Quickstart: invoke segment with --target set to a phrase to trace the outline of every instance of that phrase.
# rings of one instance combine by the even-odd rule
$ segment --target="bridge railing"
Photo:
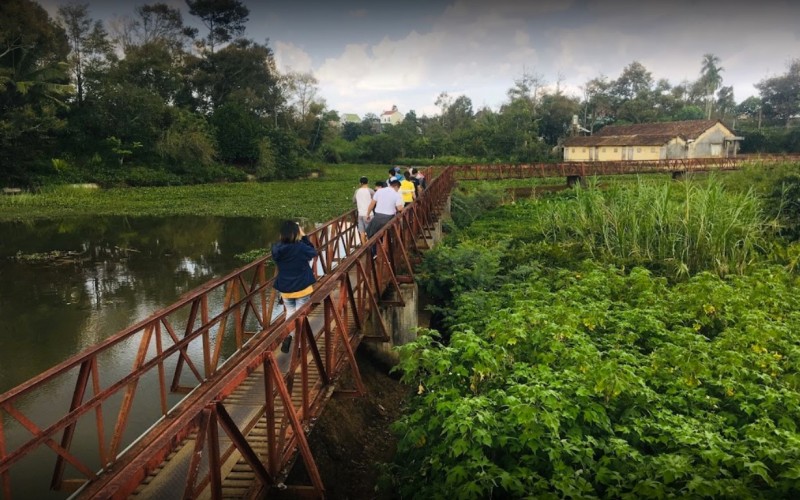
[[[800,162],[800,154],[754,154],[723,158],[710,158],[614,161],[572,162],[520,164],[488,164],[452,165],[456,170],[456,177],[460,180],[496,180],[514,178],[584,177],[596,175],[613,175],[663,173],[682,173],[737,169],[746,164],[773,164],[787,162]]]
[[[332,220],[308,234],[319,251],[312,265],[319,282],[310,305],[287,324],[272,288],[274,268],[269,255],[185,294],[179,301],[0,396],[0,493],[9,500],[17,486],[32,479],[23,477],[13,483],[14,467],[25,460],[36,459],[38,470],[45,470],[44,462],[52,463],[51,489],[73,491],[95,481],[116,467],[125,450],[137,450],[161,435],[153,430],[167,426],[172,432],[171,445],[202,428],[202,418],[210,418],[208,394],[223,385],[213,400],[231,394],[231,384],[259,362],[267,375],[275,369],[273,350],[293,329],[308,333],[307,316],[322,306],[326,323],[325,365],[319,373],[328,388],[344,358],[354,361],[338,331],[348,331],[348,320],[362,325],[380,300],[381,292],[409,277],[395,271],[410,273],[415,240],[431,228],[431,219],[453,179],[450,173],[434,180],[424,196],[371,240],[369,247],[359,246],[354,210]],[[321,359],[309,336],[301,334],[289,373],[299,372],[305,381],[309,365],[297,361],[311,356],[316,362]],[[316,414],[312,388],[303,391],[303,406],[297,417],[302,424]],[[290,432],[281,456],[303,441]],[[274,395],[280,395],[280,382],[271,378]],[[62,407],[51,400],[54,392],[62,395]],[[77,452],[75,445],[77,441],[93,443]],[[350,272],[357,274],[353,285],[343,278]],[[119,369],[120,360],[130,361],[129,369]],[[378,338],[386,339],[386,327],[380,326]],[[272,471],[285,462],[283,458],[271,464]],[[146,416],[131,417],[143,408]],[[338,289],[336,305],[330,294]],[[34,411],[46,404],[49,412]],[[365,249],[375,249],[375,260]],[[286,381],[290,390],[294,375]],[[225,418],[217,411],[213,419]],[[180,429],[177,420],[188,424]],[[187,409],[201,409],[192,415]]]

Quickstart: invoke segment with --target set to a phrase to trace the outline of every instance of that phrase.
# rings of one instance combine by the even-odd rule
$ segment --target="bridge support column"
[[[392,347],[403,345],[416,339],[416,329],[418,325],[418,288],[416,283],[410,284],[400,284],[399,297],[393,296],[388,299],[395,300],[401,299],[405,303],[405,307],[395,306],[380,306],[380,315],[388,330],[391,339],[386,342],[366,342],[362,344],[367,351],[381,362],[394,366],[400,360],[398,355]],[[380,334],[380,327],[377,322],[378,318],[373,318],[368,326],[369,334]],[[398,295],[397,291],[393,290],[390,295]]]
[[[671,174],[673,180],[682,180],[685,178],[686,172],[684,171],[673,171]]]
[[[576,186],[577,185],[584,186],[583,178],[581,176],[577,175],[570,175],[566,177],[567,186],[571,188]]]

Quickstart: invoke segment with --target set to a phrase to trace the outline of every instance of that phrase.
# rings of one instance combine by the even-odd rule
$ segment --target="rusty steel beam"
[[[84,460],[69,453],[75,425],[85,415],[95,410],[99,460],[103,468],[100,478],[82,491],[86,496],[124,496],[184,438],[199,429],[200,416],[211,400],[220,400],[233,392],[256,366],[277,371],[274,357],[269,362],[263,353],[271,355],[294,326],[282,316],[272,322],[275,295],[266,276],[268,256],[185,294],[180,300],[93,347],[0,396],[0,478],[5,497],[12,498],[11,467],[23,457],[43,445],[53,449],[57,458],[53,485],[76,482],[62,477],[64,460],[91,479],[95,476]],[[273,478],[287,464],[286,459],[298,445],[305,461],[309,456],[302,426],[310,426],[332,391],[324,387],[333,387],[345,364],[355,371],[357,391],[364,392],[355,363],[354,350],[363,336],[361,332],[367,317],[378,311],[383,284],[398,286],[391,256],[402,255],[408,272],[412,271],[408,256],[429,222],[421,222],[422,211],[438,213],[454,183],[454,173],[451,168],[432,181],[424,196],[361,247],[355,229],[353,210],[310,233],[321,244],[319,266],[328,271],[320,280],[311,302],[298,312],[307,335],[297,334],[303,349],[293,350],[291,373],[284,378],[264,375],[265,394],[281,393],[292,434],[284,447],[278,448],[274,416],[266,419],[271,422],[268,473]],[[78,367],[79,373],[69,411],[46,429],[39,429],[13,404],[49,382],[68,376]],[[115,456],[124,445],[122,437],[132,411],[141,377],[155,370],[159,385],[154,401],[165,418],[120,457]],[[96,359],[124,342],[135,341],[139,346],[131,371],[101,388]],[[322,361],[306,315],[314,308],[327,303],[333,316],[317,339],[330,343],[330,360]],[[166,391],[180,388],[180,370],[187,365],[198,381],[195,391],[171,409],[166,408]],[[9,414],[34,436],[13,450],[7,450],[8,426],[3,427],[2,412]],[[102,404],[111,398],[123,395],[110,443],[105,443]],[[235,322],[233,329],[237,348],[220,367],[220,337],[226,334],[228,318]],[[303,372],[303,407],[295,411],[287,391],[292,387],[298,364]],[[244,327],[247,314],[254,314],[262,332],[245,345]],[[201,339],[203,376],[188,355],[189,344]],[[189,310],[182,340],[176,333],[171,316],[183,310]],[[208,297],[224,291],[222,310],[212,317]],[[320,376],[314,388],[308,379],[307,351]],[[176,371],[168,387],[164,371],[166,360],[176,358]],[[230,452],[212,448],[208,451],[217,463]],[[212,496],[220,495],[215,474],[201,482],[212,482]],[[162,324],[173,344],[162,346]],[[355,335],[351,337],[349,319],[351,312],[356,326]],[[373,247],[380,249],[377,267],[372,257]],[[208,333],[217,327],[218,339],[212,343]],[[92,380],[92,396],[86,400],[89,375]],[[264,411],[275,411],[268,395]],[[313,479],[315,491],[322,492],[321,482]],[[148,356],[155,335],[155,357]],[[60,445],[50,437],[63,432]],[[207,423],[209,433],[216,433],[216,424]],[[344,346],[344,357],[338,356],[338,343]],[[387,337],[386,325],[378,321],[383,334]],[[351,268],[354,272],[354,284],[347,275]],[[415,234],[397,233],[400,227]],[[331,300],[335,292],[339,300]]]

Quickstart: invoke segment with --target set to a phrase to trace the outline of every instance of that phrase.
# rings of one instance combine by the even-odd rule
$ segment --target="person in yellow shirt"
[[[414,183],[410,180],[410,174],[407,170],[404,174],[404,178],[401,182],[399,191],[403,199],[404,205],[406,206],[413,202],[416,198],[416,187]]]

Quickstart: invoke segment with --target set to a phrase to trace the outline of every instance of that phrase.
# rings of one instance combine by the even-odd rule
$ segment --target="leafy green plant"
[[[408,413],[394,427],[400,437],[394,468],[394,486],[402,497],[424,498],[559,497],[649,498],[680,497],[779,498],[796,495],[800,487],[800,434],[796,425],[800,418],[800,300],[795,292],[796,278],[779,268],[761,269],[749,276],[720,277],[706,272],[674,285],[639,267],[628,272],[586,261],[575,270],[544,269],[524,282],[502,284],[496,289],[465,292],[455,299],[449,343],[444,344],[437,332],[423,331],[417,341],[400,348],[403,379],[418,389]]]

